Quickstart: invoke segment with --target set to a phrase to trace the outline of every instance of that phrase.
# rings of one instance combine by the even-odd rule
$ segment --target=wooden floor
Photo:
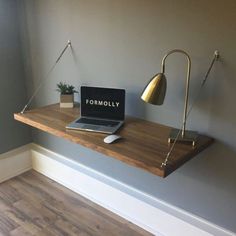
[[[0,184],[0,235],[27,236],[27,235],[48,236],[94,236],[117,236],[132,236],[151,235],[142,229],[86,199],[60,185],[54,181],[34,171],[30,171]]]

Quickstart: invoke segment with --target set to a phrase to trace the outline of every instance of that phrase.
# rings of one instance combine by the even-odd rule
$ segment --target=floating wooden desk
[[[60,108],[58,103],[44,107],[27,111],[23,114],[20,113],[14,114],[14,118],[19,121],[59,137],[61,137],[109,156],[131,165],[145,170],[161,177],[165,177],[182,165],[211,144],[214,140],[209,137],[201,135],[194,149],[191,145],[177,143],[171,155],[167,167],[161,167],[161,164],[165,159],[170,147],[167,142],[168,137],[171,127],[169,127],[155,123],[131,117],[127,117],[124,127],[120,129],[118,133],[124,138],[116,143],[110,144],[105,144],[103,141],[105,134],[80,131],[70,131],[65,129],[66,125],[78,117],[80,114],[78,106],[74,108]]]

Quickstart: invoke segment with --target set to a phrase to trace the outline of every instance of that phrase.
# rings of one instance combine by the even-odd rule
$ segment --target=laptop
[[[123,89],[106,88],[81,86],[81,100],[80,111],[81,117],[76,119],[76,120],[66,126],[67,129],[76,130],[80,130],[112,134],[114,133],[123,125],[125,116],[125,90]]]

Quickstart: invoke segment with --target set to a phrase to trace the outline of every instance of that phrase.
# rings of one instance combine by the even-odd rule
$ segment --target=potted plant
[[[74,104],[74,93],[78,93],[78,91],[76,91],[74,86],[72,85],[67,84],[62,82],[61,81],[58,85],[57,83],[57,91],[60,92],[60,107],[63,108],[73,108]]]

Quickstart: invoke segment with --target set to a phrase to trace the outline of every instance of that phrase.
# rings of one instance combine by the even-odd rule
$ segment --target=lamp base
[[[197,141],[198,135],[198,133],[194,131],[185,131],[185,133],[184,137],[180,136],[182,135],[180,134],[177,140],[177,142],[180,142],[191,143],[193,147],[195,146]],[[180,130],[178,129],[172,129],[169,136],[168,141],[168,143],[170,143],[174,142]]]

